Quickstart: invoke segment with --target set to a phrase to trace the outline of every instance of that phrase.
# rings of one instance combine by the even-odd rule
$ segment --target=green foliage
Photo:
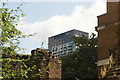
[[[16,79],[14,80],[23,79],[24,80],[28,78],[27,76],[27,72],[30,71],[30,67],[29,69],[21,58],[21,60],[8,58],[3,58],[2,64],[3,62],[2,67],[3,68],[2,71],[3,80],[6,79]]]
[[[73,38],[75,43],[77,47],[76,51],[75,51],[72,53],[62,57],[62,76],[63,80],[65,79],[63,78],[71,78],[71,80],[77,78],[81,79],[79,80],[87,79],[89,80],[91,78],[97,78],[97,63],[96,65],[97,61],[97,37],[96,39],[95,34],[93,34],[89,37],[91,38],[88,38],[84,36],[79,37],[75,37]]]
[[[2,3],[2,8],[0,8],[0,49],[2,54],[0,54],[0,55],[2,58],[2,59],[0,58],[0,62],[2,62],[2,69],[1,68],[0,71],[2,70],[2,78],[1,76],[0,76],[3,80],[10,79],[18,80],[18,78],[23,79],[21,80],[26,80],[27,76],[27,73],[30,69],[25,63],[26,60],[18,58],[16,58],[16,53],[19,51],[24,49],[19,47],[20,40],[18,39],[23,38],[30,36],[31,36],[31,34],[29,35],[23,35],[22,32],[17,29],[16,26],[18,26],[18,25],[20,18],[21,17],[25,16],[23,12],[20,8],[23,4],[21,4],[15,9],[10,10],[9,8],[6,8],[7,3],[2,2],[4,3]]]
[[[1,42],[0,40],[0,45],[2,48],[2,50],[6,52],[6,48],[8,52],[9,53],[14,53],[19,50],[21,50],[20,46],[19,48],[18,45],[20,43],[19,39],[21,38],[25,38],[26,36],[27,35],[23,35],[22,32],[17,29],[16,30],[16,26],[17,26],[19,22],[19,18],[22,17],[23,13],[21,9],[20,8],[20,7],[22,4],[20,6],[13,10],[14,9],[10,10],[7,8],[5,8],[5,5],[7,4],[3,3],[3,7],[1,8],[0,9],[1,16],[0,21],[0,29],[1,33],[0,38]],[[12,48],[12,51],[15,51],[13,52],[11,52],[11,51]],[[11,49],[7,49],[9,48],[7,47],[11,48]]]
[[[50,62],[49,62],[46,68],[47,69],[51,68],[50,67]]]
[[[47,42],[45,41],[41,43],[41,48],[45,48],[42,46]]]

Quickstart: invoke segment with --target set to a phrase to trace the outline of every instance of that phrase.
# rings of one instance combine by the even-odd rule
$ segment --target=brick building
[[[110,59],[109,59],[111,55],[113,58],[113,62],[114,60],[115,64],[119,66],[120,64],[119,65],[120,61],[120,0],[117,0],[117,2],[112,2],[112,0],[111,1],[109,0],[107,2],[107,13],[101,15],[97,17],[98,19],[98,27],[97,25],[96,30],[98,33],[98,46],[99,44],[98,51],[98,64],[99,78],[103,77],[102,76],[102,70],[105,65],[109,65],[110,63]]]

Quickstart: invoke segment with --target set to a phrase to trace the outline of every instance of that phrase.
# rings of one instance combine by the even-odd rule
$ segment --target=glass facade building
[[[85,35],[83,36],[89,37],[89,34],[86,32],[81,31],[73,29],[73,30],[68,31],[54,36],[49,37],[48,40],[48,47],[51,52],[55,55],[59,57],[67,54],[72,53],[72,50],[73,52],[76,48],[75,43],[74,44],[72,37],[74,36],[78,36],[76,37],[80,36]]]

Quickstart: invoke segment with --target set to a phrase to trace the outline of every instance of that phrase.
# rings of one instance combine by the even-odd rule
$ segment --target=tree
[[[7,8],[5,8],[6,3],[3,3],[3,7],[1,8],[0,9],[0,16],[1,14],[0,23],[0,27],[1,33],[0,38],[1,42],[0,40],[0,45],[2,48],[2,50],[10,54],[11,52],[12,54],[17,52],[17,51],[22,49],[17,45],[20,43],[19,39],[21,38],[25,38],[26,36],[27,35],[23,35],[22,32],[17,29],[16,28],[16,27],[18,24],[21,16],[22,17],[24,16],[23,12],[20,8],[20,7],[22,4],[18,7],[15,9],[10,10]]]
[[[18,80],[17,78],[19,78],[23,79],[27,78],[27,74],[26,76],[27,71],[29,71],[29,68],[24,64],[24,60],[22,60],[18,58],[16,58],[16,56],[17,52],[23,49],[19,47],[20,40],[18,39],[23,38],[30,36],[31,36],[31,34],[29,35],[23,35],[21,31],[16,28],[16,25],[17,27],[20,19],[20,17],[24,17],[23,11],[19,8],[24,4],[20,4],[16,9],[11,9],[10,11],[10,9],[5,7],[7,3],[2,2],[4,3],[2,3],[2,8],[0,8],[0,50],[1,48],[0,57],[1,55],[2,59],[0,59],[1,62],[2,60],[2,68],[0,68],[0,72],[2,72],[2,78],[3,80],[5,79],[9,79],[13,78],[15,80],[15,79]],[[17,67],[16,64],[22,64],[22,66]],[[27,69],[22,69],[25,68]]]
[[[97,78],[97,37],[96,39],[95,34],[93,34],[89,37],[91,38],[88,38],[84,36],[77,37],[73,37],[75,43],[77,48],[73,53],[67,55],[62,57],[62,63],[63,61],[62,68],[62,76],[63,80],[65,78],[71,78],[71,80],[77,78],[81,80],[85,79],[89,80],[89,78]]]

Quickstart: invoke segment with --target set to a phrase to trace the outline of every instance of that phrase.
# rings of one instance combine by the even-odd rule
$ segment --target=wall
[[[31,55],[24,55],[16,54],[9,56],[7,54],[3,54],[2,58],[7,58],[16,59],[20,59],[20,60],[24,59],[24,61],[22,62],[12,62],[10,65],[14,66],[13,67],[12,69],[18,70],[22,66],[23,69],[25,70],[29,68],[31,70],[28,70],[27,74],[28,78],[26,79],[35,80],[33,79],[39,80],[43,79],[41,80],[57,79],[56,78],[60,80],[61,80],[61,67],[62,61],[56,57],[50,52],[48,50],[44,49],[36,48],[38,49],[35,49],[31,51]],[[26,67],[23,65],[24,63],[26,66]]]
[[[49,78],[52,80],[53,78],[57,78],[57,80],[60,80],[61,78],[61,69],[62,65],[61,64],[61,60],[58,60],[57,57],[53,57],[55,58],[51,58],[50,61],[49,75]]]
[[[109,59],[112,54],[113,60],[115,63],[115,65],[119,65],[120,57],[119,58],[120,54],[120,47],[119,49],[120,45],[120,35],[119,37],[120,31],[120,16],[119,18],[120,14],[119,12],[120,10],[120,2],[107,2],[107,13],[106,13],[102,15],[98,16],[98,27],[97,25],[96,29],[98,33],[98,46],[99,44],[98,51],[98,66],[99,78],[102,78],[102,70],[106,72],[105,69],[106,71],[105,67],[110,64],[110,60]],[[113,69],[115,69],[114,67]],[[108,68],[107,69],[108,71]]]
[[[47,78],[52,79],[57,79],[55,78],[60,79],[61,79],[61,60],[54,56],[53,55],[52,53],[47,50],[38,48],[36,49],[31,51],[32,55],[31,56],[30,62],[27,63],[31,63],[33,61],[37,61],[39,62],[33,64],[37,64],[40,70],[41,70],[40,77],[40,78],[44,79],[43,78],[47,80],[49,79]],[[31,59],[36,57],[35,56],[37,56],[37,57],[40,56],[40,58],[37,58],[37,60],[32,59],[34,60]]]

